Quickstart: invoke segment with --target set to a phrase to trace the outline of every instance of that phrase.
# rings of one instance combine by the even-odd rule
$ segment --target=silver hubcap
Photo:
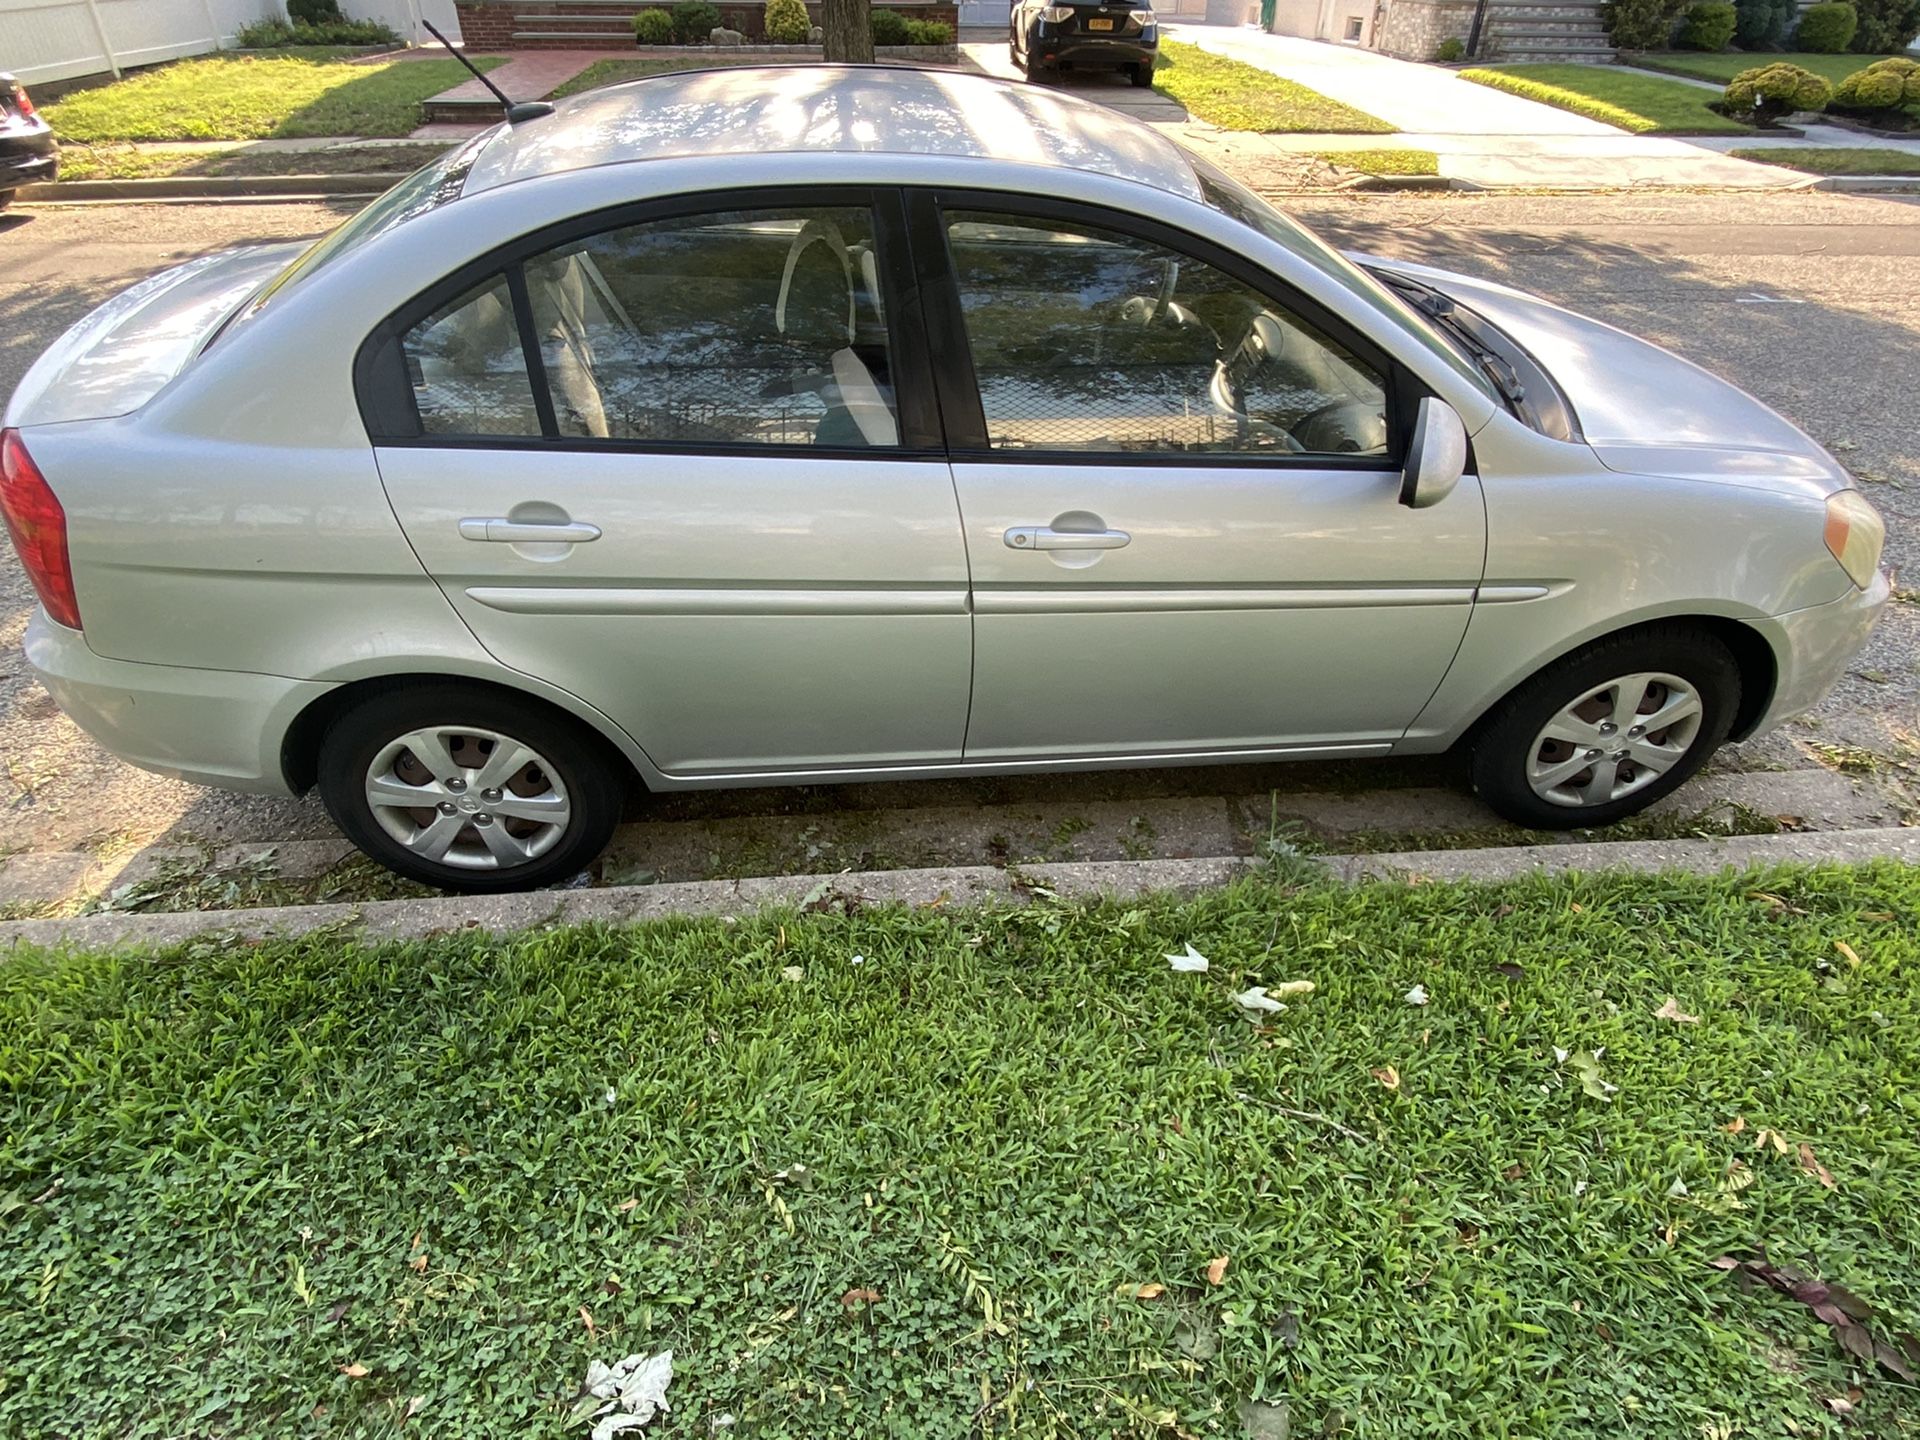
[[[570,801],[560,780],[541,754],[514,738],[477,726],[440,726],[407,732],[380,749],[365,778],[365,796],[373,817],[392,838],[422,858],[454,868],[499,869],[525,865],[552,850],[565,834],[570,820]]]
[[[1546,801],[1565,807],[1595,806],[1618,800],[1654,783],[1688,753],[1699,733],[1704,708],[1696,691],[1683,679],[1669,674],[1646,672],[1620,677],[1585,692],[1551,719],[1534,741],[1528,756],[1527,777],[1533,792]]]

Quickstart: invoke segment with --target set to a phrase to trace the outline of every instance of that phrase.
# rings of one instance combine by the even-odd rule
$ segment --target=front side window
[[[733,211],[626,226],[558,246],[522,261],[532,348],[536,348],[558,438],[668,445],[898,446],[893,374],[872,218],[865,208]],[[435,434],[433,416],[458,411],[465,401],[439,392],[417,327],[404,341],[423,428]]]
[[[1262,293],[1207,264],[1141,239],[1090,227],[979,212],[954,211],[947,214],[947,233],[991,449],[1071,452],[1387,456],[1387,385],[1379,371]]]

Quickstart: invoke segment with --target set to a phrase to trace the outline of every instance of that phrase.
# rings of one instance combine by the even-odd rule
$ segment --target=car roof
[[[671,73],[598,89],[558,103],[554,114],[501,128],[473,161],[462,193],[470,194],[551,173],[656,158],[806,152],[925,154],[1092,171],[1138,182],[1191,199],[1202,197],[1194,169],[1179,148],[1151,127],[1104,106],[1039,88],[953,71],[882,66],[766,65]]]

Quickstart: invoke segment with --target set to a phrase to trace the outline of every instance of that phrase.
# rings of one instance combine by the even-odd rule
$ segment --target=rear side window
[[[900,443],[891,354],[872,216],[862,207],[721,211],[611,229],[540,252],[405,332],[402,347],[421,435],[498,435],[669,446],[891,447]],[[512,303],[515,284],[524,284],[524,311]],[[550,401],[550,419],[541,415],[540,398]]]

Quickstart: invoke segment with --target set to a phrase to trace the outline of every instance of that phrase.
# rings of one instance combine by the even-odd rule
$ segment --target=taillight
[[[76,598],[68,549],[65,512],[27,451],[17,429],[0,430],[0,509],[23,567],[51,620],[77,631],[82,625]]]
[[[25,118],[31,118],[35,113],[35,108],[25,88],[16,83],[13,90],[12,99],[18,114]]]

